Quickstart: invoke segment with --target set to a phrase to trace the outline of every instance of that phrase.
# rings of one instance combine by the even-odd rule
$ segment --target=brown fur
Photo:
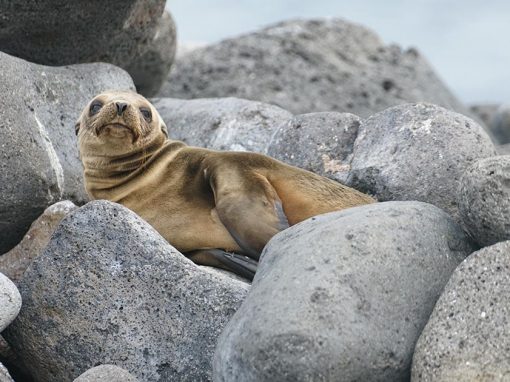
[[[129,92],[107,92],[95,97],[104,104],[98,113],[91,116],[88,105],[82,113],[77,125],[80,155],[84,166],[86,189],[92,198],[109,200],[125,205],[147,221],[179,251],[188,252],[215,248],[242,253],[256,259],[269,239],[279,231],[315,215],[374,202],[371,197],[331,180],[286,164],[260,154],[243,152],[221,152],[187,146],[183,143],[167,139],[166,126],[153,106],[142,96]],[[209,258],[202,250],[190,258],[201,264],[220,266],[216,260]],[[139,107],[150,108],[153,120],[148,122],[140,112]],[[128,103],[127,109],[122,115],[118,115],[115,102]]]

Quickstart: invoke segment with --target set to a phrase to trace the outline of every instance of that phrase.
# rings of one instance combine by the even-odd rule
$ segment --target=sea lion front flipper
[[[206,250],[200,250],[184,254],[196,264],[212,266],[229,270],[251,281],[254,277],[258,264],[258,262],[246,256],[238,254],[225,252],[225,251],[217,249],[210,249]]]
[[[289,227],[286,215],[283,210],[281,201],[276,192],[267,179],[263,176],[254,172],[240,174],[234,171],[224,172],[218,172],[210,177],[210,183],[214,193],[217,214],[223,224],[244,252],[252,258],[258,260],[265,245],[275,234]]]

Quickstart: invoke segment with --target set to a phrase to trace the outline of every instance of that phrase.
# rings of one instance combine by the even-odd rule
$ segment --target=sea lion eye
[[[103,105],[101,101],[96,100],[91,103],[89,111],[90,113],[90,115],[94,115],[98,113],[102,107]]]
[[[142,107],[141,109],[140,107],[140,111],[143,116],[147,122],[151,122],[152,118],[152,114],[150,110],[150,109]]]

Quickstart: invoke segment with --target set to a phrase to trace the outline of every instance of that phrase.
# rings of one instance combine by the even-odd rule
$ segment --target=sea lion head
[[[166,140],[168,135],[166,126],[158,112],[148,100],[139,94],[129,91],[106,91],[93,98],[83,110],[76,124],[76,133],[81,156],[85,150],[89,156],[115,157],[129,154],[133,152],[142,150],[149,146],[162,145]]]

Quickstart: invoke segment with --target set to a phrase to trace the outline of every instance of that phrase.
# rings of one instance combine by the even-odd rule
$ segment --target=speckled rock
[[[484,248],[470,256],[456,269],[436,305],[430,319],[422,333],[417,344],[413,360],[412,382],[470,382],[489,381],[502,382],[510,380],[510,360],[508,356],[510,341],[508,334],[510,327],[508,319],[510,312],[510,242],[506,241]]]
[[[31,263],[44,249],[48,243],[52,234],[64,216],[78,208],[75,204],[69,201],[61,201],[47,208],[41,216],[33,223],[21,242],[14,248],[5,254],[0,256],[0,271],[15,283],[19,281],[27,268]]]
[[[458,221],[457,193],[460,179],[466,168],[479,159],[496,155],[495,148],[485,131],[474,121],[464,116],[435,105],[420,103],[402,105],[390,108],[367,119],[361,124],[354,147],[350,173],[348,179],[348,185],[365,192],[376,195],[380,201],[397,200],[417,200],[434,204],[449,213]]]
[[[176,52],[176,30],[175,23],[169,12],[165,11],[157,24],[156,31],[153,38],[149,42],[147,47],[134,58],[129,65],[125,66],[126,69],[134,79],[137,91],[147,97],[151,97],[155,95],[161,87],[171,68]]]
[[[398,46],[384,44],[376,34],[361,26],[338,18],[309,20],[289,20],[242,36],[229,39],[195,50],[176,60],[176,64],[158,96],[163,97],[183,98],[238,97],[277,105],[296,114],[325,111],[349,112],[363,117],[367,117],[390,106],[406,102],[429,101],[464,113],[468,110],[456,99],[438,77],[425,59],[414,48],[404,51]]]
[[[174,56],[166,54],[168,49],[175,45],[175,27],[172,31],[174,36],[169,36],[161,25],[168,25],[161,20],[166,0],[117,0],[89,2],[71,2],[64,0],[11,0],[0,9],[0,51],[37,63],[47,65],[66,65],[90,62],[108,62],[126,69],[135,69],[132,73],[136,84],[146,85],[147,77],[138,71],[140,59],[148,58],[151,53],[160,46],[164,52],[161,57],[172,61]],[[159,73],[156,81],[162,80],[169,68],[165,67],[163,72]]]
[[[323,112],[325,113],[311,113],[296,116],[280,127],[274,135],[267,149],[268,155],[287,163],[336,180],[344,183],[349,172],[354,144],[361,121],[357,116],[347,113]]]
[[[249,295],[222,333],[215,353],[214,381],[294,381],[409,381],[412,356],[415,344],[433,309],[435,303],[454,269],[474,248],[464,231],[446,213],[431,205],[418,202],[388,202],[369,205],[313,217],[273,237],[265,249]]]
[[[183,381],[209,380],[212,373],[212,357],[218,336],[247,293],[248,284],[223,275],[205,271],[187,259],[165,241],[154,229],[125,207],[106,201],[94,201],[66,216],[54,233],[45,251],[37,257],[25,273],[20,285],[24,304],[19,316],[3,334],[14,350],[25,363],[24,367],[38,382],[71,381],[96,364],[114,364],[127,370],[143,382],[176,380]]]
[[[74,380],[74,382],[137,382],[138,380],[127,371],[121,368],[114,365],[101,365],[92,368],[87,371]]]
[[[221,150],[265,152],[273,134],[281,124],[292,118],[292,114],[280,108],[262,103],[233,98],[187,100],[167,99],[152,99],[151,100],[167,125],[170,138],[183,141],[189,145]]]
[[[108,64],[87,64],[64,67],[50,67],[33,64],[0,52],[0,122],[0,215],[0,253],[4,253],[19,243],[33,221],[50,205],[60,200],[68,199],[78,203],[83,203],[88,199],[83,184],[81,163],[78,156],[74,126],[79,115],[85,104],[98,93],[106,89],[134,89],[132,81],[125,71]]]
[[[20,310],[22,304],[22,300],[19,292],[16,286],[8,277],[1,273],[0,274],[0,332],[2,332],[17,316]]]
[[[510,155],[506,155],[482,159],[470,166],[462,177],[458,193],[458,203],[463,224],[481,246],[488,246],[501,241],[510,240]]]

